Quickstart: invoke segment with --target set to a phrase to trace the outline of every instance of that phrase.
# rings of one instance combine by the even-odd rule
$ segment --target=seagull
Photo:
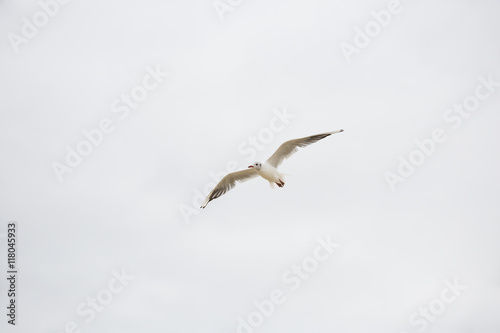
[[[299,147],[305,147],[329,136],[332,134],[343,132],[343,128],[335,131],[318,134],[302,138],[287,141],[282,144],[266,162],[255,162],[246,169],[228,174],[220,180],[220,181],[211,192],[210,192],[200,208],[205,208],[209,202],[221,196],[233,188],[237,182],[243,182],[256,177],[260,176],[266,180],[268,180],[272,188],[274,188],[274,184],[281,188],[285,185],[284,179],[284,175],[279,172],[277,168],[282,162],[296,152],[297,152]]]

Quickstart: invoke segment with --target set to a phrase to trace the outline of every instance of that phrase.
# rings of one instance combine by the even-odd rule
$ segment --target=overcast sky
[[[7,281],[0,282],[1,332],[195,332],[199,333],[418,332],[494,333],[500,331],[500,154],[500,61],[500,4],[495,0],[387,1],[238,1],[106,1],[0,0],[0,205],[0,269],[7,275],[6,223],[17,221],[18,266],[16,328],[7,323]],[[298,152],[279,168],[286,176],[286,187],[272,190],[262,178],[245,182],[200,210],[199,205],[218,177],[267,158],[285,140],[338,129],[344,130]]]

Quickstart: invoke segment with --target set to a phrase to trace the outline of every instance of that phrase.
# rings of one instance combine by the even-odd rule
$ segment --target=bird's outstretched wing
[[[230,173],[221,179],[214,189],[210,192],[200,208],[205,208],[208,203],[213,200],[221,196],[233,188],[236,184],[236,182],[243,182],[252,178],[256,177],[258,174],[255,169],[247,169],[231,173]]]
[[[332,134],[343,132],[342,128],[341,130],[336,131],[328,132],[297,139],[287,141],[282,144],[276,151],[267,161],[268,163],[276,168],[283,162],[283,160],[289,157],[298,150],[299,147],[305,147],[322,139]]]

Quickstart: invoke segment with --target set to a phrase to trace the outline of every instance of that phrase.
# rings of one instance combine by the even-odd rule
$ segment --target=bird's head
[[[262,166],[261,162],[256,162],[254,163],[247,168],[255,168],[256,170],[260,170]]]

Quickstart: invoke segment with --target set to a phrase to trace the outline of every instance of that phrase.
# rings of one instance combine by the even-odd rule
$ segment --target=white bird
[[[242,182],[251,179],[260,175],[263,178],[269,181],[271,187],[274,187],[274,183],[281,187],[285,185],[284,180],[284,175],[278,172],[277,168],[283,161],[297,151],[299,147],[305,147],[322,139],[333,134],[343,132],[343,129],[319,134],[297,139],[287,141],[283,143],[267,161],[263,162],[256,162],[251,165],[247,169],[227,174],[226,176],[221,179],[214,189],[210,192],[200,208],[205,208],[209,202],[221,196],[234,187],[237,182]]]

